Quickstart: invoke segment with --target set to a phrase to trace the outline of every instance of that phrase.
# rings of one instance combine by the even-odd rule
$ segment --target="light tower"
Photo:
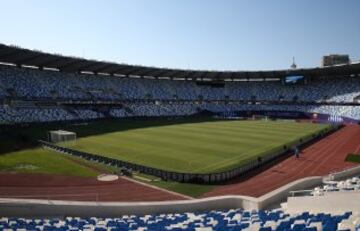
[[[291,69],[296,69],[297,67],[297,65],[295,63],[295,59],[293,56],[293,61],[291,67]]]

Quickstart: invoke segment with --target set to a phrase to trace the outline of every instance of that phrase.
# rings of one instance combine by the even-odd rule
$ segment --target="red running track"
[[[181,195],[155,188],[144,184],[138,183],[128,179],[120,177],[118,180],[110,182],[100,182],[95,178],[37,174],[0,174],[0,197],[19,198],[47,199],[58,200],[94,201],[155,201],[178,200],[189,199]]]
[[[360,151],[360,126],[354,125],[349,125],[332,134],[303,150],[300,159],[296,159],[291,157],[261,172],[246,179],[236,179],[230,182],[226,185],[217,186],[211,191],[202,196],[205,197],[224,195],[247,195],[257,197],[276,189],[288,183],[303,177],[323,175],[350,167],[355,165],[344,161],[348,153],[353,152]],[[18,174],[0,173],[0,197],[11,197],[68,200],[91,201],[156,201],[190,199],[187,197],[183,196],[139,183],[123,178],[113,182],[100,182],[93,178],[34,174]]]
[[[246,195],[255,197],[259,197],[284,185],[298,179],[310,176],[320,176],[328,174],[335,171],[339,171],[356,165],[353,163],[345,162],[345,159],[348,153],[355,152],[360,150],[360,126],[356,125],[347,125],[347,126],[302,150],[300,158],[290,157],[283,161],[278,163],[254,176],[243,179],[234,180],[225,185],[219,186],[213,190],[203,195],[203,197],[207,197],[223,195]]]

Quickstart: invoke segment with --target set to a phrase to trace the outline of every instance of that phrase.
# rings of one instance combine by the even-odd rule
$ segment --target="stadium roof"
[[[320,76],[328,76],[360,74],[360,63],[327,67],[321,67],[301,69],[276,70],[268,71],[218,71],[196,70],[190,70],[150,67],[135,65],[121,64],[104,61],[92,60],[82,58],[65,56],[47,53],[41,51],[25,49],[19,47],[0,44],[0,62],[4,63],[15,64],[19,66],[32,66],[40,68],[44,68],[57,69],[66,72],[84,72],[101,73],[114,75],[147,77],[179,79],[212,80],[255,79],[261,79],[278,78],[290,75],[300,75],[317,77]]]

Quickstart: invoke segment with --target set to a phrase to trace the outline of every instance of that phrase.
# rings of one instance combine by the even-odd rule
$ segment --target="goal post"
[[[254,120],[267,120],[265,121],[269,120],[269,117],[265,115],[259,115],[256,114],[252,115],[251,119]]]
[[[66,131],[62,130],[57,130],[55,131],[49,131],[48,134],[48,141],[54,143],[64,142],[68,142],[70,141],[75,142],[77,137],[75,132]]]

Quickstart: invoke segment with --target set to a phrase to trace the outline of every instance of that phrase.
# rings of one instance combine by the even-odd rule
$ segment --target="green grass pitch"
[[[36,173],[49,174],[66,175],[75,176],[94,177],[98,175],[94,170],[85,166],[79,164],[73,161],[74,158],[48,150],[46,150],[39,148],[33,149],[28,149],[20,151],[12,152],[0,155],[0,173],[10,173],[8,172],[16,173]]]
[[[327,125],[304,123],[299,123],[288,121],[264,121],[226,121],[190,122],[175,124],[166,124],[157,123],[153,125],[149,122],[142,122],[130,121],[120,121],[104,124],[98,124],[98,129],[105,129],[101,126],[111,126],[114,131],[92,135],[78,139],[76,143],[71,148],[92,153],[98,154],[131,162],[170,171],[196,173],[209,173],[225,171],[241,165],[260,156],[264,156],[274,151],[282,149],[284,145],[291,145],[303,138],[307,137],[328,127]],[[130,125],[125,123],[132,123],[133,128],[122,128]],[[97,129],[94,125],[88,129]],[[141,127],[141,123],[145,123],[147,125]],[[115,131],[117,126],[119,130]]]

